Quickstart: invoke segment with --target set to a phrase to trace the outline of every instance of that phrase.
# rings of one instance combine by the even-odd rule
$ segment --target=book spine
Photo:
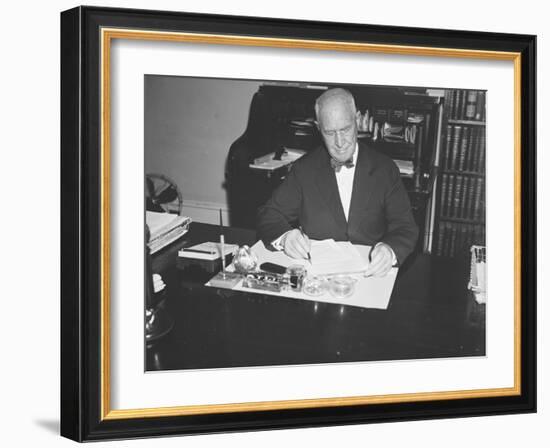
[[[485,121],[485,92],[479,92],[477,96],[476,107],[475,115],[475,119],[481,121]]]
[[[477,173],[479,172],[479,163],[480,147],[480,143],[481,141],[480,136],[483,131],[482,129],[479,129],[477,134],[476,135],[476,139],[474,143],[474,155],[475,153],[474,160],[473,171]]]
[[[445,158],[442,164],[443,168],[449,171],[450,167],[451,150],[452,142],[452,134],[453,128],[451,125],[447,125],[446,141],[445,148],[444,156]]]
[[[466,214],[466,219],[468,219],[473,220],[474,216],[473,210],[474,208],[475,187],[476,183],[476,179],[472,178],[469,186],[468,197],[468,204]]]
[[[452,97],[452,91],[448,89],[445,89],[444,98],[444,109],[446,113],[447,118],[451,118],[450,113],[452,109],[452,103],[451,105]]]
[[[474,209],[474,220],[478,220],[480,215],[481,194],[482,190],[482,179],[478,177],[476,184],[475,202]]]
[[[479,154],[478,173],[484,173],[485,169],[485,155],[486,151],[485,144],[485,132],[481,132],[481,134],[479,138],[479,144],[478,148]]]
[[[468,176],[464,176],[463,183],[460,194],[460,206],[458,218],[465,218],[466,210],[466,205],[467,193],[469,186],[469,182],[474,179],[472,179]]]
[[[467,98],[465,114],[465,119],[468,120],[474,120],[476,115],[477,96],[478,92],[476,91],[468,91],[467,94]]]
[[[449,184],[447,194],[445,210],[445,216],[451,216],[451,206],[452,202],[454,185],[455,181],[455,176],[453,175],[449,175]]]
[[[462,90],[461,94],[462,100],[461,104],[460,119],[465,121],[466,117],[467,99],[468,91],[464,90]]]
[[[462,104],[462,92],[461,90],[457,90],[456,101],[455,114],[454,118],[457,120],[460,120],[461,118]]]
[[[447,191],[448,175],[443,173],[442,178],[441,186],[440,207],[440,215],[442,216],[446,216],[446,199]]]
[[[454,131],[452,141],[452,152],[450,164],[449,170],[456,170],[457,168],[457,161],[460,144],[460,142],[462,127],[460,126],[454,126]]]
[[[469,139],[470,129],[469,127],[467,127],[463,128],[460,144],[460,150],[459,155],[458,170],[463,171],[465,167],[467,152],[467,148]]]
[[[451,119],[455,119],[456,117],[457,97],[458,90],[452,90],[451,93],[451,100],[449,110],[449,116]]]
[[[460,202],[460,195],[462,187],[463,176],[457,174],[455,192],[453,196],[452,207],[452,212],[451,216],[454,218],[458,217]]]
[[[465,170],[469,172],[473,172],[474,149],[474,145],[475,137],[477,133],[477,128],[471,128],[470,131],[467,145],[466,154]]]

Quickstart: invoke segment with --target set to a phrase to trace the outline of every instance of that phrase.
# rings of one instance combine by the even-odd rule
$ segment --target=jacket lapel
[[[320,193],[321,197],[326,202],[327,206],[335,220],[336,224],[339,229],[346,229],[347,224],[344,212],[340,198],[334,169],[330,166],[330,157],[324,147],[320,156],[316,179],[316,183]]]
[[[370,153],[371,150],[361,143],[358,148],[358,152],[357,165],[355,170],[352,194],[347,224],[348,234],[350,233],[350,230],[359,225],[363,217],[363,212],[366,208],[368,201],[375,186],[373,172],[375,168],[374,160]]]

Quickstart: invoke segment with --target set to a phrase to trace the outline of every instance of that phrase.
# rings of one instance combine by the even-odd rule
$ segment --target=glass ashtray
[[[354,293],[356,280],[355,278],[348,276],[343,275],[341,276],[335,276],[330,278],[329,283],[329,291],[333,297],[339,299],[343,299],[349,297]]]
[[[328,287],[326,279],[322,277],[318,276],[307,276],[304,281],[302,291],[309,296],[318,297],[322,295],[326,292]]]

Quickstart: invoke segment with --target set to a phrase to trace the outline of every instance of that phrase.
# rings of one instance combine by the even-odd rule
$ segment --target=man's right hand
[[[304,234],[298,229],[294,229],[286,233],[286,234],[281,242],[284,251],[289,257],[297,259],[307,259],[309,253],[311,249],[311,243],[308,237]]]

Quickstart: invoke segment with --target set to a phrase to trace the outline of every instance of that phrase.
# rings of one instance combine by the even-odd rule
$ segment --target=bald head
[[[353,97],[349,91],[339,88],[335,88],[327,91],[318,98],[315,104],[315,110],[318,127],[330,156],[337,161],[343,162],[351,158],[355,150],[357,139],[357,127],[358,115]]]
[[[318,122],[321,118],[320,116],[324,111],[336,108],[341,108],[348,109],[351,115],[355,116],[356,112],[356,107],[354,99],[350,92],[342,88],[335,88],[326,91],[322,95],[318,97],[315,103],[315,112]]]

